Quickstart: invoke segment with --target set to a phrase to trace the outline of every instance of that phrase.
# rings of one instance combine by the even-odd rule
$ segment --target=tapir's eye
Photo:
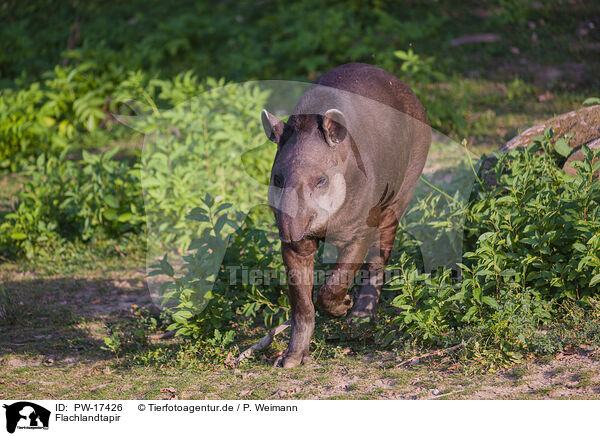
[[[327,176],[322,176],[318,181],[316,185],[317,188],[321,188],[322,189],[327,187],[329,183],[329,180]]]
[[[283,177],[279,175],[275,175],[273,178],[273,183],[275,187],[282,188],[283,186]]]

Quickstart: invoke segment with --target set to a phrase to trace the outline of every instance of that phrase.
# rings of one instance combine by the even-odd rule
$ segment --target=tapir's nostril
[[[275,187],[281,188],[283,187],[284,181],[283,177],[279,175],[275,175],[273,178],[273,183]]]

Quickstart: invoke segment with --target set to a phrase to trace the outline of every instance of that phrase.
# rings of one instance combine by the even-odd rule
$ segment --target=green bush
[[[37,85],[32,86],[40,100],[54,96],[55,100],[46,101],[37,113],[35,106],[26,112],[34,118],[28,122],[22,122],[23,129],[9,130],[0,146],[30,138],[29,142],[22,142],[17,153],[13,147],[4,149],[7,154],[12,153],[12,162],[26,167],[24,175],[28,180],[15,211],[5,217],[1,242],[5,250],[30,252],[31,246],[62,235],[87,241],[100,229],[108,236],[117,236],[124,232],[141,232],[142,192],[145,205],[151,252],[161,247],[176,248],[181,254],[193,237],[199,235],[203,228],[190,225],[184,218],[193,208],[202,204],[198,193],[210,192],[215,197],[225,197],[235,202],[237,210],[246,210],[263,200],[261,193],[276,147],[255,147],[266,141],[257,117],[266,102],[268,93],[250,85],[228,85],[222,80],[208,79],[201,82],[190,72],[180,74],[172,80],[150,79],[142,72],[129,74],[117,86],[110,80],[97,90],[103,101],[109,96],[116,109],[122,103],[153,108],[151,113],[130,118],[131,125],[146,134],[139,171],[129,169],[127,163],[113,161],[117,148],[102,156],[83,151],[83,162],[65,161],[67,153],[77,149],[66,141],[79,131],[93,128],[103,112],[87,111],[76,96],[89,85],[70,87],[70,83],[77,83],[85,68],[78,67],[72,70],[68,80],[55,78],[47,83],[43,93]],[[61,120],[57,128],[55,118],[47,119],[61,101],[62,113],[71,112],[70,118]],[[260,182],[245,173],[250,166]],[[43,152],[37,160],[32,160],[35,152]],[[88,103],[101,104],[90,97]],[[171,109],[161,110],[157,106],[166,106]],[[67,70],[57,69],[61,76]],[[48,147],[39,146],[46,140]],[[14,105],[12,115],[19,110]],[[78,119],[83,121],[78,124],[71,124]]]
[[[511,151],[496,164],[495,169],[500,182],[492,190],[479,187],[468,205],[463,258],[458,276],[452,270],[444,269],[427,275],[419,271],[418,264],[405,253],[388,267],[402,272],[387,285],[388,314],[394,329],[384,328],[378,335],[386,343],[409,337],[426,344],[445,346],[462,341],[471,341],[470,350],[499,361],[518,360],[524,351],[534,348],[540,331],[559,319],[561,305],[568,301],[592,308],[598,295],[600,272],[600,183],[592,174],[600,168],[600,162],[593,163],[594,152],[585,149],[585,161],[577,164],[580,173],[575,177],[568,176],[559,168],[564,159],[557,146],[551,144],[552,133],[551,128],[527,149]],[[445,224],[432,215],[428,221],[432,231]],[[546,152],[540,155],[536,153],[540,148]],[[394,316],[395,307],[401,312]]]
[[[55,3],[43,0],[5,1],[0,9],[0,135],[0,168],[20,169],[22,160],[49,150],[58,153],[78,135],[115,128],[108,113],[115,112],[123,97],[137,100],[136,91],[122,87],[132,77],[144,76],[141,89],[155,97],[145,84],[154,76],[168,81],[182,72],[192,70],[199,78],[223,77],[228,81],[279,79],[309,81],[325,71],[346,62],[367,62],[384,68],[411,84],[423,102],[435,129],[461,137],[469,136],[470,107],[454,82],[460,73],[475,74],[486,70],[493,76],[501,59],[512,63],[514,56],[506,47],[514,48],[537,64],[563,63],[560,53],[571,47],[572,29],[580,24],[579,16],[594,16],[598,7],[588,4],[573,6],[572,14],[564,14],[562,2],[555,0],[543,3],[528,1],[481,2],[478,8],[462,7],[446,0],[405,3],[374,0],[340,1],[305,0],[291,3],[283,0],[265,0],[258,9],[253,2],[222,1],[216,4],[186,0],[173,5],[158,1],[104,2],[97,0]],[[457,28],[466,34],[501,33],[502,42],[493,44],[465,44],[454,47],[448,42],[459,36]],[[538,39],[534,45],[519,36],[532,31],[528,26],[543,22],[535,30]],[[506,83],[510,100],[518,94]],[[586,70],[593,71],[595,64],[589,56],[584,61],[591,62]],[[78,36],[67,46],[71,31]],[[481,11],[487,11],[489,16],[481,21]]]
[[[76,240],[87,241],[94,237],[116,237],[128,232],[140,233],[143,229],[144,220],[139,171],[131,168],[124,162],[114,160],[114,156],[118,151],[117,147],[111,151],[97,156],[84,151],[82,160],[78,162],[65,160],[64,153],[58,157],[40,155],[35,164],[27,167],[25,173],[27,177],[22,190],[18,192],[16,204],[14,210],[4,216],[4,220],[0,225],[0,249],[15,252],[24,252],[29,258],[40,250],[51,250],[64,240]]]
[[[9,24],[0,30],[0,76],[5,83],[0,92],[0,168],[19,169],[24,162],[44,152],[58,153],[79,136],[115,128],[109,113],[121,112],[121,103],[141,96],[160,99],[157,94],[169,92],[154,89],[171,81],[183,71],[191,70],[199,77],[224,77],[228,80],[277,79],[313,80],[319,74],[335,66],[352,61],[369,62],[385,68],[411,83],[426,101],[432,121],[437,128],[457,131],[461,128],[459,111],[450,110],[425,87],[425,83],[440,81],[442,64],[432,65],[433,57],[419,58],[410,50],[395,53],[411,53],[408,59],[399,59],[393,54],[416,38],[425,39],[435,34],[449,19],[441,15],[412,13],[400,17],[397,10],[382,3],[357,2],[350,5],[334,1],[325,6],[320,1],[308,0],[292,4],[276,0],[256,9],[253,4],[232,5],[230,1],[217,5],[189,2],[170,7],[155,2],[143,5],[144,15],[134,5],[102,4],[94,1],[74,6],[70,4],[48,6],[45,2],[33,2],[27,6],[9,2],[0,12],[0,18]],[[75,16],[81,25],[80,39],[73,50],[62,52]],[[50,12],[54,20],[51,27],[39,17]],[[163,83],[147,84],[152,77],[160,77]],[[173,95],[167,95],[164,104],[173,103]],[[115,140],[115,132],[111,129],[110,138]]]
[[[177,274],[165,256],[160,262],[154,265],[150,276],[161,275],[169,277],[160,288],[163,304],[173,321],[168,330],[176,330],[178,335],[184,335],[196,338],[211,338],[215,333],[233,335],[235,324],[244,318],[269,326],[285,321],[289,312],[289,303],[285,289],[278,285],[262,286],[258,283],[247,282],[241,279],[239,267],[258,269],[262,272],[272,271],[274,278],[284,270],[278,248],[278,241],[269,230],[257,227],[252,214],[247,216],[242,228],[237,228],[240,216],[230,219],[235,214],[227,203],[216,204],[211,196],[207,195],[203,201],[203,207],[196,207],[187,218],[200,223],[207,224],[199,237],[192,240],[183,266],[184,274]],[[236,278],[231,281],[232,268]]]
[[[111,111],[117,111],[119,103],[129,100],[145,77],[139,79],[140,74],[128,73],[115,64],[104,64],[90,61],[79,64],[75,67],[66,67],[56,66],[53,71],[45,74],[45,80],[14,89],[5,89],[0,94],[0,169],[7,168],[14,171],[23,167],[27,162],[31,163],[40,154],[49,154],[57,155],[64,150],[73,148],[73,142],[83,135],[97,131],[100,124],[106,122]],[[121,137],[112,132],[111,140]],[[102,144],[95,143],[95,148]]]
[[[193,208],[201,205],[205,193],[209,193],[215,198],[224,198],[235,204],[236,209],[246,211],[263,200],[265,187],[246,173],[246,166],[250,165],[254,171],[267,175],[275,152],[275,146],[256,147],[266,142],[258,117],[267,100],[268,93],[255,86],[230,84],[210,78],[202,82],[189,72],[180,75],[171,80],[152,80],[149,86],[157,94],[157,98],[171,109],[157,110],[132,120],[134,126],[146,135],[141,161],[144,198],[149,230],[150,251],[158,244],[162,248],[176,249],[182,254],[193,237],[202,230],[202,226],[193,226],[185,217]]]

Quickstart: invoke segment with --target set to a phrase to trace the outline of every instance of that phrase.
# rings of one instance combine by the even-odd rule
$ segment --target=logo
[[[9,433],[14,433],[16,429],[48,429],[49,421],[51,412],[43,407],[31,402],[21,401],[23,402],[17,402],[11,405],[6,405],[2,406],[6,409],[6,428]]]

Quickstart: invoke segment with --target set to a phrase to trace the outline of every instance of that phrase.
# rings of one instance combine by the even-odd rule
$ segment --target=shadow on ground
[[[0,362],[13,367],[51,365],[67,365],[83,361],[92,361],[111,357],[103,348],[106,334],[106,325],[125,316],[132,306],[152,308],[152,302],[141,275],[124,280],[105,278],[90,279],[78,278],[31,278],[31,274],[26,273],[15,276],[0,285],[2,289],[0,304]]]

